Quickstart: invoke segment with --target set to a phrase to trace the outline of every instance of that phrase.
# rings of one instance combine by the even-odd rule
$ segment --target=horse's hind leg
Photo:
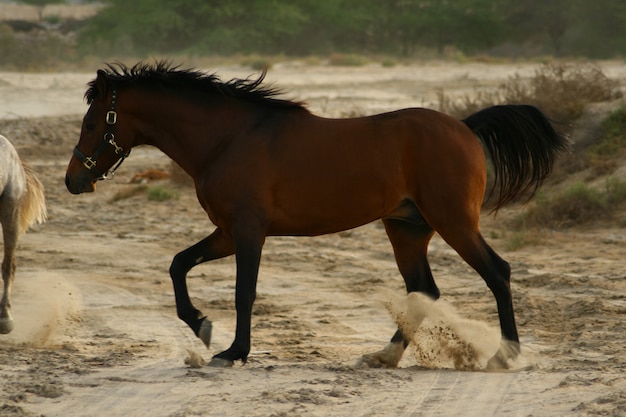
[[[18,235],[18,210],[8,210],[0,219],[2,226],[3,233],[4,255],[2,265],[3,291],[2,297],[0,301],[0,334],[8,334],[13,330],[14,324],[10,313],[11,305],[10,297],[12,285],[14,278],[16,266],[15,259],[15,250],[17,245]]]
[[[445,241],[458,252],[462,258],[480,274],[492,292],[496,300],[503,341],[499,350],[489,361],[487,365],[488,368],[508,368],[507,361],[518,356],[520,351],[518,334],[515,322],[510,283],[510,267],[485,241],[481,234],[477,231],[457,230],[453,231],[437,230]]]
[[[439,298],[439,291],[434,281],[427,257],[427,246],[435,231],[424,221],[416,221],[393,219],[383,219],[388,237],[392,245],[399,270],[405,281],[407,292],[424,292],[434,299]],[[371,367],[396,367],[400,360],[409,342],[407,338],[399,328],[387,346],[381,351],[366,355],[361,358],[360,363]]]

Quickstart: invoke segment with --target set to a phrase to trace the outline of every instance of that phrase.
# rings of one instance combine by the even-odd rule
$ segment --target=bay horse
[[[478,225],[486,189],[486,151],[495,166],[494,211],[521,196],[530,198],[550,172],[557,155],[566,148],[566,142],[537,108],[526,105],[503,105],[486,108],[461,121],[436,111],[419,108],[406,109],[365,117],[333,119],[313,115],[303,103],[276,97],[282,92],[263,83],[265,71],[256,79],[233,79],[224,83],[217,75],[160,62],[133,65],[109,64],[89,84],[85,96],[89,107],[83,119],[80,138],[67,167],[66,186],[72,194],[94,191],[98,180],[109,178],[135,146],[145,144],[159,148],[193,178],[198,200],[216,228],[210,235],[174,256],[170,269],[178,315],[208,347],[211,339],[211,322],[190,302],[185,275],[198,264],[235,254],[236,268],[236,330],[232,346],[212,357],[212,366],[231,366],[236,360],[246,361],[251,345],[251,317],[262,250],[266,237],[279,235],[313,236],[339,232],[382,219],[408,292],[423,292],[435,299],[440,296],[427,260],[427,246],[436,231],[484,280],[496,299],[503,343],[488,365],[501,368],[520,353],[510,288],[510,266],[483,240]],[[409,341],[399,328],[385,349],[369,358],[370,365],[396,367]]]
[[[16,150],[6,137],[0,135],[0,222],[2,226],[4,253],[2,265],[3,292],[0,302],[0,334],[8,334],[13,330],[14,324],[11,314],[11,291],[16,269],[15,253],[19,235],[24,232],[30,226],[36,223],[43,223],[46,219],[47,213],[43,186],[30,166],[21,161]]]

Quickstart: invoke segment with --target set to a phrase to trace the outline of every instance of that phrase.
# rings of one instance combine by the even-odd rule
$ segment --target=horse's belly
[[[369,191],[364,193],[354,189],[346,189],[341,192],[331,193],[321,193],[313,195],[305,193],[291,199],[285,199],[274,208],[270,226],[270,235],[307,235],[312,236],[333,233],[358,227],[378,219],[384,216],[397,205],[400,199],[380,192]]]

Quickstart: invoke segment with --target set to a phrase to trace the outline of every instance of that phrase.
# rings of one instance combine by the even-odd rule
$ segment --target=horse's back
[[[480,145],[469,129],[462,122],[436,111],[415,108],[396,111],[373,116],[347,119],[330,119],[304,114],[285,121],[281,128],[253,138],[245,138],[242,146],[234,148],[220,165],[221,171],[210,189],[217,190],[218,183],[228,193],[237,193],[241,195],[238,201],[257,201],[271,217],[270,234],[324,234],[359,226],[394,213],[408,200],[412,200],[420,208],[431,200],[455,199],[458,187],[460,193],[468,193],[460,187],[466,184],[478,182],[478,199],[482,199],[484,188],[484,157]],[[226,199],[236,201],[237,197],[233,194]],[[221,198],[225,192],[216,192]]]
[[[351,173],[373,186],[379,185],[405,195],[417,198],[416,193],[425,193],[431,196],[441,187],[456,190],[455,183],[480,183],[485,174],[485,157],[480,143],[472,132],[463,122],[441,112],[422,108],[411,108],[354,119],[329,119],[318,121],[323,127],[309,130],[329,132],[324,140],[317,140],[325,145],[315,150],[315,140],[311,140],[311,147],[305,154],[307,159],[331,160],[339,173]]]
[[[21,197],[26,191],[26,187],[25,174],[20,159],[16,150],[10,141],[5,137],[0,134],[0,201],[7,199],[16,199]]]

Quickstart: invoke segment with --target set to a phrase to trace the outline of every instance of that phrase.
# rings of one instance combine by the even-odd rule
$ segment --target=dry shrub
[[[507,101],[524,100],[542,109],[553,119],[560,122],[570,124],[580,117],[587,103],[595,103],[613,100],[621,95],[617,81],[609,79],[598,66],[593,64],[563,64],[549,65],[541,65],[530,82],[529,96],[524,97],[523,92],[518,87],[509,91],[513,94],[505,95]]]
[[[600,67],[594,64],[586,63],[569,64],[559,63],[539,65],[532,78],[524,79],[517,73],[496,89],[476,92],[473,96],[468,95],[457,101],[453,100],[440,91],[438,95],[440,110],[459,118],[464,118],[479,110],[493,105],[508,104],[531,104],[541,109],[552,121],[558,131],[566,135],[571,134],[576,122],[589,104],[606,102],[621,97],[618,83],[605,75]],[[612,139],[608,141],[601,139],[602,145],[590,153],[578,152],[563,156],[558,160],[551,178],[551,183],[565,179],[569,174],[583,170],[591,166],[596,176],[609,174],[616,168],[615,157],[621,155],[622,151],[616,152],[617,147],[625,148],[624,139]],[[626,113],[622,111],[622,118],[617,116],[611,129],[604,128],[605,135],[609,132],[624,132],[626,128]]]
[[[504,100],[499,90],[476,91],[474,95],[471,96],[466,94],[458,102],[445,95],[445,91],[440,88],[437,92],[438,107],[439,111],[446,113],[457,118],[462,119],[480,110],[493,105],[503,104]]]
[[[0,21],[0,68],[13,71],[30,71],[45,68],[46,71],[56,68],[62,67],[66,65],[66,61],[75,59],[74,48],[72,41],[56,34],[43,31],[38,31],[26,34],[15,32],[7,25]]]
[[[443,91],[439,92],[439,110],[459,118],[464,118],[480,109],[494,105],[503,104],[529,104],[537,106],[552,119],[565,126],[570,125],[581,115],[584,108],[588,103],[602,102],[621,97],[617,82],[608,78],[598,66],[593,64],[544,64],[538,67],[533,77],[527,80],[516,74],[510,78],[496,89],[489,91],[478,91],[472,96],[467,95],[458,103],[445,96]]]

